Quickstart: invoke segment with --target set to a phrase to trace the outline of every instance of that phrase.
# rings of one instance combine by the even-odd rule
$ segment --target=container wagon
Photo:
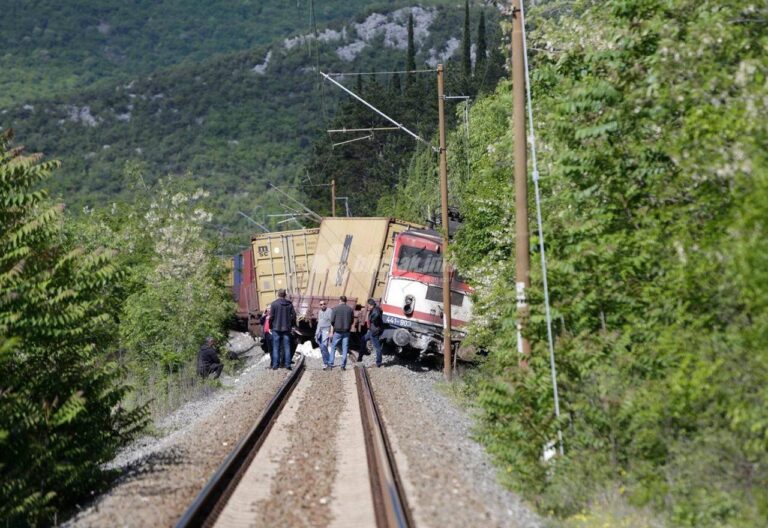
[[[383,312],[385,327],[381,339],[388,348],[401,353],[442,353],[443,327],[442,273],[443,253],[440,235],[419,225],[390,218],[355,218],[333,217],[323,219],[319,230],[317,246],[305,292],[293,301],[300,319],[299,332],[306,336],[312,336],[320,301],[325,299],[331,308],[339,302],[339,296],[346,295],[348,304],[355,306],[356,320],[353,330],[361,330],[367,317],[367,298],[374,298],[379,302]],[[454,275],[451,286],[452,324],[452,344],[458,344],[465,336],[464,328],[472,314],[471,288]]]
[[[250,299],[249,312],[249,331],[255,336],[262,337],[260,316],[277,297],[277,291],[283,288],[295,303],[306,290],[308,283],[309,270],[317,247],[319,228],[312,228],[252,235],[251,246],[253,278],[253,294]]]

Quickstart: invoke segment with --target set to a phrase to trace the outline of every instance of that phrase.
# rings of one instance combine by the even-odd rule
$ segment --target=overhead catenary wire
[[[372,140],[374,136],[371,132],[369,135],[359,137],[339,142],[335,143],[332,144],[332,148],[343,145],[363,140]]]
[[[436,152],[440,150],[417,134],[413,132],[400,123],[378,109],[370,103],[350,90],[327,74],[321,71],[320,74],[328,80],[378,114],[394,124],[397,128],[402,130],[418,141],[422,142]]]
[[[238,210],[237,213],[239,214],[264,231],[265,232],[270,232],[269,228],[268,228],[251,217],[243,212]]]
[[[321,216],[282,190],[278,187],[274,185],[270,182],[267,182],[268,186],[277,191],[301,207],[305,211],[306,211],[311,218],[319,223],[321,222],[322,218]]]
[[[529,130],[529,140],[531,151],[531,158],[533,170],[532,178],[534,183],[538,233],[545,306],[545,313],[553,392],[556,420],[560,420],[560,413],[558,389],[550,304],[548,286],[545,248],[539,182],[539,176],[534,128],[527,48],[527,37],[525,27],[525,13],[524,6],[525,2],[521,0],[520,9],[522,32],[525,81]],[[559,426],[557,432],[560,454],[564,455],[562,432]]]
[[[369,128],[353,128],[331,129],[326,131],[329,133],[342,133],[361,132],[384,131],[390,131],[399,130],[399,127],[371,127]]]
[[[345,72],[329,73],[326,75],[335,77],[358,76],[370,76],[381,75],[400,74],[423,73],[434,73],[438,71],[435,69],[430,69],[426,70],[411,70],[389,71],[365,72]]]

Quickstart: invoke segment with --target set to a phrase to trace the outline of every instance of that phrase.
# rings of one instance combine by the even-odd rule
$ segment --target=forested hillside
[[[419,134],[423,141],[418,140],[401,130],[392,130],[393,123],[351,98],[342,104],[330,124],[331,129],[357,129],[357,132],[328,134],[314,142],[306,170],[316,182],[336,182],[337,195],[349,197],[348,202],[338,203],[340,214],[347,214],[340,206],[348,207],[350,215],[365,216],[375,214],[380,201],[392,201],[396,196],[393,191],[398,183],[405,179],[412,154],[421,148],[430,148],[427,144],[437,144],[433,137],[438,123],[437,75],[434,69],[423,70],[418,73],[389,73],[378,75],[355,76],[354,90],[387,116],[392,116],[405,127]],[[446,62],[444,77],[448,109],[447,122],[466,124],[464,116],[453,112],[456,103],[466,109],[465,98],[492,91],[500,79],[506,76],[501,32],[496,22],[496,13],[491,10],[470,10],[466,2],[459,49],[455,58]],[[323,214],[330,214],[330,190],[326,187],[303,186],[305,201]],[[409,31],[409,40],[405,56],[405,71],[412,71],[417,69],[417,49],[413,31]],[[416,221],[423,223],[430,217],[430,211],[425,210]],[[490,24],[486,23],[486,14],[490,16]]]
[[[180,64],[132,75],[158,65],[150,56],[152,34],[130,29],[126,38],[136,40],[132,66],[101,72],[95,42],[65,38],[69,28],[108,17],[85,1],[76,12],[64,5],[57,17],[48,3],[40,2],[37,14],[16,4],[5,11],[18,18],[19,28],[4,27],[5,59],[20,67],[3,69],[1,80],[10,92],[0,105],[0,364],[6,374],[0,381],[0,517],[9,526],[55,525],[109,485],[114,474],[104,469],[119,449],[144,430],[149,418],[158,418],[217,387],[217,382],[200,379],[196,367],[197,349],[207,335],[225,342],[233,308],[221,252],[233,250],[211,234],[229,231],[238,251],[253,231],[235,212],[285,211],[289,207],[278,194],[265,192],[267,180],[282,185],[310,181],[314,152],[328,154],[325,128],[340,123],[353,107],[345,101],[341,117],[334,114],[344,95],[320,81],[318,71],[367,71],[436,66],[437,61],[471,61],[467,50],[457,53],[460,42],[469,43],[462,6],[451,8],[385,6],[384,11],[367,10],[352,20],[341,18],[326,28],[296,25],[292,36],[243,50],[208,57],[204,45],[188,56],[203,61],[182,60],[180,50],[157,58]],[[394,77],[381,77],[393,95],[386,108],[421,118],[413,126],[427,137],[434,126],[434,110],[418,112],[419,99],[407,78],[398,97]],[[141,7],[146,24],[165,28],[171,39],[182,16],[164,20],[152,10],[177,4],[166,2]],[[353,177],[355,169],[338,158],[315,173],[314,183],[333,177],[338,163],[341,184]],[[22,28],[32,20],[47,24],[32,45]],[[190,23],[201,24],[205,6],[189,3]],[[380,176],[390,167],[377,156],[367,164]],[[103,35],[120,35],[114,28],[115,9]],[[51,38],[51,56],[34,47]],[[226,357],[226,370],[233,374],[239,363]],[[125,16],[126,24],[139,24],[139,13]],[[276,35],[284,19],[269,20]],[[52,79],[78,87],[69,93]],[[405,162],[412,146],[404,146],[399,162]],[[400,173],[396,169],[384,188],[389,189]],[[22,59],[32,50],[39,63]],[[496,20],[488,11],[490,35]],[[366,97],[377,84],[366,82]],[[375,199],[365,206],[373,212]]]
[[[1,126],[13,128],[28,148],[62,160],[62,169],[51,188],[72,208],[97,207],[131,195],[123,173],[126,161],[139,162],[150,180],[170,173],[180,175],[187,190],[200,185],[211,191],[211,204],[216,212],[215,222],[245,239],[252,228],[237,213],[238,209],[250,215],[259,206],[270,204],[273,212],[284,212],[273,196],[264,194],[266,181],[292,185],[307,175],[304,168],[312,143],[330,126],[337,104],[347,96],[321,79],[316,71],[367,71],[399,69],[405,66],[408,18],[413,16],[415,31],[415,63],[421,66],[457,55],[463,16],[461,8],[415,8],[363,15],[254,48],[176,66],[67,95],[57,94],[0,109]]]
[[[460,205],[466,221],[455,242],[453,258],[478,290],[472,341],[489,353],[481,368],[465,383],[466,395],[481,412],[480,437],[495,455],[507,482],[537,503],[541,510],[565,518],[567,526],[763,526],[768,515],[768,280],[765,275],[768,234],[768,83],[768,10],[745,0],[720,2],[639,0],[562,2],[553,0],[529,9],[528,22],[535,127],[538,137],[543,209],[562,419],[555,421],[533,201],[530,206],[533,311],[528,332],[533,343],[532,355],[523,362],[516,351],[515,319],[513,146],[510,119],[512,97],[509,83],[472,104],[468,141],[464,128],[456,127],[449,142],[451,201]],[[435,156],[427,150],[414,158],[394,200],[382,200],[380,211],[418,219],[438,205]],[[558,429],[563,433],[565,456],[545,460],[544,451],[555,448]]]
[[[178,63],[203,61],[215,55],[244,50],[293,36],[303,28],[308,31],[335,21],[347,20],[366,11],[391,11],[406,4],[401,2],[325,1],[214,0],[203,2],[189,0],[124,2],[113,0],[90,0],[63,3],[49,0],[25,1],[0,1],[0,50],[0,69],[5,73],[0,79],[0,108],[26,103],[42,97],[59,96],[66,92],[76,92],[95,83],[131,79]],[[427,1],[424,6],[439,3]]]

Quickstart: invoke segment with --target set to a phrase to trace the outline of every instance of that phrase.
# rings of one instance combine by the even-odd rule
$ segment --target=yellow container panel
[[[388,218],[369,218],[325,217],[321,224],[315,255],[309,275],[309,295],[329,297],[345,295],[350,298],[357,298],[358,303],[363,304],[368,297],[382,295],[390,262],[394,235],[416,225],[398,221]]]
[[[291,295],[300,295],[306,293],[308,273],[315,251],[319,229],[315,228],[262,234],[253,236],[252,240],[256,281],[258,292],[259,309],[262,310],[277,298],[277,290],[284,289]]]
[[[233,257],[223,257],[224,263],[227,270],[227,286],[232,290],[234,286],[234,261]]]

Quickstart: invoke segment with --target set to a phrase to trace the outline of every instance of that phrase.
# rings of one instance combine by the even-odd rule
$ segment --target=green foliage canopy
[[[61,207],[49,203],[46,192],[37,189],[59,164],[9,147],[10,134],[0,137],[0,290],[0,368],[3,373],[0,389],[0,516],[12,524],[34,524],[50,522],[53,511],[72,504],[104,483],[101,467],[143,424],[143,408],[129,412],[119,405],[128,388],[122,383],[122,370],[106,356],[114,342],[116,314],[104,300],[121,273],[112,261],[112,254],[105,251],[86,252],[67,243],[61,228]]]
[[[605,487],[615,482],[633,503],[655,505],[677,526],[758,526],[768,513],[768,394],[767,390],[765,236],[768,217],[765,194],[768,183],[766,108],[766,11],[747,1],[710,2],[643,0],[543,2],[529,13],[534,101],[544,202],[543,207],[563,420],[555,423],[541,294],[537,285],[530,292],[533,311],[528,329],[535,347],[524,369],[515,350],[514,233],[512,173],[511,96],[508,83],[473,106],[468,149],[461,130],[452,134],[449,146],[454,201],[460,205],[467,221],[454,246],[454,259],[478,288],[473,340],[490,352],[471,389],[483,414],[480,436],[499,461],[510,484],[527,493],[544,510],[567,516],[580,510]],[[415,172],[395,201],[418,206],[411,197],[416,193],[430,197],[436,181],[430,172]],[[567,456],[545,464],[541,453],[562,429]],[[532,238],[533,284],[541,284],[536,236]]]

